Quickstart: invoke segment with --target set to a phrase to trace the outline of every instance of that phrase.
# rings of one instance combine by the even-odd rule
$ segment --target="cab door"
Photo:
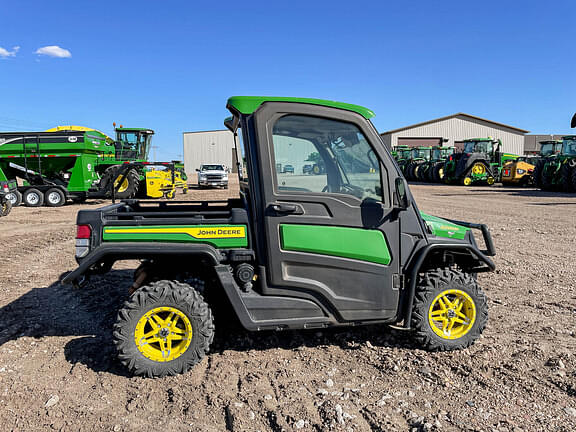
[[[308,104],[277,102],[266,102],[254,114],[259,170],[261,174],[262,222],[266,239],[263,259],[266,275],[264,294],[310,298],[321,304],[341,321],[390,319],[396,315],[399,295],[399,219],[392,205],[392,188],[397,172],[376,131],[368,120],[353,112]],[[282,170],[287,164],[291,170]]]

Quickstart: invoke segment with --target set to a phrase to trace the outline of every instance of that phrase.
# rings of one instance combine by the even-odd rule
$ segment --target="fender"
[[[477,272],[486,272],[495,270],[496,267],[492,260],[472,244],[460,243],[433,243],[425,246],[414,256],[406,268],[407,268],[406,274],[409,275],[409,284],[402,297],[400,302],[404,304],[402,316],[404,319],[403,327],[410,328],[411,324],[411,312],[416,289],[416,285],[418,280],[418,275],[423,264],[430,253],[437,250],[445,250],[452,251],[456,250],[470,253],[476,260],[479,265],[475,270]]]
[[[90,275],[90,269],[96,265],[103,262],[114,262],[120,259],[142,259],[154,257],[160,255],[174,255],[180,257],[184,255],[188,255],[194,257],[200,257],[208,261],[208,264],[215,266],[219,264],[223,257],[214,247],[204,244],[151,243],[120,242],[118,243],[108,243],[102,244],[91,251],[79,264],[78,268],[71,272],[61,279],[61,282],[67,284],[75,284],[86,275]]]

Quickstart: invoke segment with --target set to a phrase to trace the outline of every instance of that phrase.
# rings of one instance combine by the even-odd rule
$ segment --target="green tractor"
[[[432,147],[426,146],[421,146],[417,147],[413,147],[411,150],[410,159],[408,162],[404,171],[404,175],[407,180],[413,181],[418,179],[418,172],[422,165],[427,162],[431,160]]]
[[[518,159],[518,155],[510,154],[501,152],[502,140],[494,140],[490,138],[477,138],[464,140],[464,148],[462,153],[455,153],[449,157],[444,166],[445,183],[450,184],[460,184],[468,186],[474,184],[486,184],[491,185],[500,180],[502,167],[506,162]]]
[[[454,147],[448,146],[444,147],[440,146],[436,146],[432,148],[431,159],[418,167],[417,174],[417,180],[424,182],[428,182],[439,183],[443,182],[444,176],[444,165],[446,161],[454,152]]]
[[[562,139],[562,146],[560,152],[548,154],[548,156],[540,160],[537,164],[534,173],[534,181],[536,186],[543,190],[562,190],[568,192],[572,192],[576,191],[576,136],[564,136]]]
[[[393,150],[392,154],[398,165],[403,173],[405,172],[405,169],[410,160],[411,151],[411,147],[404,145],[397,145]]]
[[[130,198],[136,195],[144,178],[143,166],[147,163],[153,130],[147,129],[116,127],[116,141],[95,129],[78,126],[61,126],[42,132],[0,132],[0,181],[18,181],[18,188],[7,195],[13,206],[23,203],[28,206],[35,207],[44,205],[54,207],[64,205],[68,199],[81,202],[88,198],[106,197],[113,195],[118,198]]]

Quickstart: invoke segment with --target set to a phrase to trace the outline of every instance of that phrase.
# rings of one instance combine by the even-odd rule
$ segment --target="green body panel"
[[[382,232],[378,230],[333,226],[303,225],[281,224],[280,228],[281,248],[287,251],[298,251],[353,259],[387,265],[391,262],[391,255],[385,238]]]
[[[127,242],[166,242],[189,243],[204,243],[209,244],[217,248],[244,248],[248,246],[248,242],[245,225],[162,225],[140,226],[136,227],[132,226],[124,226],[104,227],[102,241]],[[229,232],[240,231],[243,235],[234,237],[226,237]],[[201,233],[208,233],[207,236]]]
[[[435,236],[439,237],[460,239],[464,239],[469,228],[458,225],[441,218],[420,212],[421,216],[426,223],[430,228]]]
[[[243,114],[250,114],[257,110],[264,102],[286,102],[311,104],[337,108],[355,112],[361,115],[367,119],[369,119],[375,116],[374,112],[367,108],[357,105],[327,100],[308,98],[282,97],[247,96],[246,96],[233,96],[228,99],[227,106],[232,107]]]

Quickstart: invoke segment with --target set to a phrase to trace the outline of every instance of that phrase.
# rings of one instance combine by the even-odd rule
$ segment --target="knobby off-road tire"
[[[1,200],[0,203],[0,217],[2,217],[7,216],[10,212],[12,208],[12,202],[8,199],[4,198],[6,199]]]
[[[412,314],[412,325],[414,329],[414,339],[422,348],[432,351],[446,351],[467,348],[479,337],[486,325],[488,317],[488,309],[485,295],[479,286],[473,275],[452,269],[445,268],[427,272],[420,276],[415,295]]]
[[[533,177],[533,182],[536,187],[540,189],[544,188],[543,187],[543,181],[544,167],[546,163],[546,159],[540,159],[542,160],[538,160],[535,166],[532,177]]]
[[[159,377],[184,373],[201,361],[208,351],[214,337],[214,328],[212,311],[199,293],[190,285],[175,281],[161,280],[138,289],[125,303],[119,311],[113,334],[120,361],[134,374],[152,377]]]

